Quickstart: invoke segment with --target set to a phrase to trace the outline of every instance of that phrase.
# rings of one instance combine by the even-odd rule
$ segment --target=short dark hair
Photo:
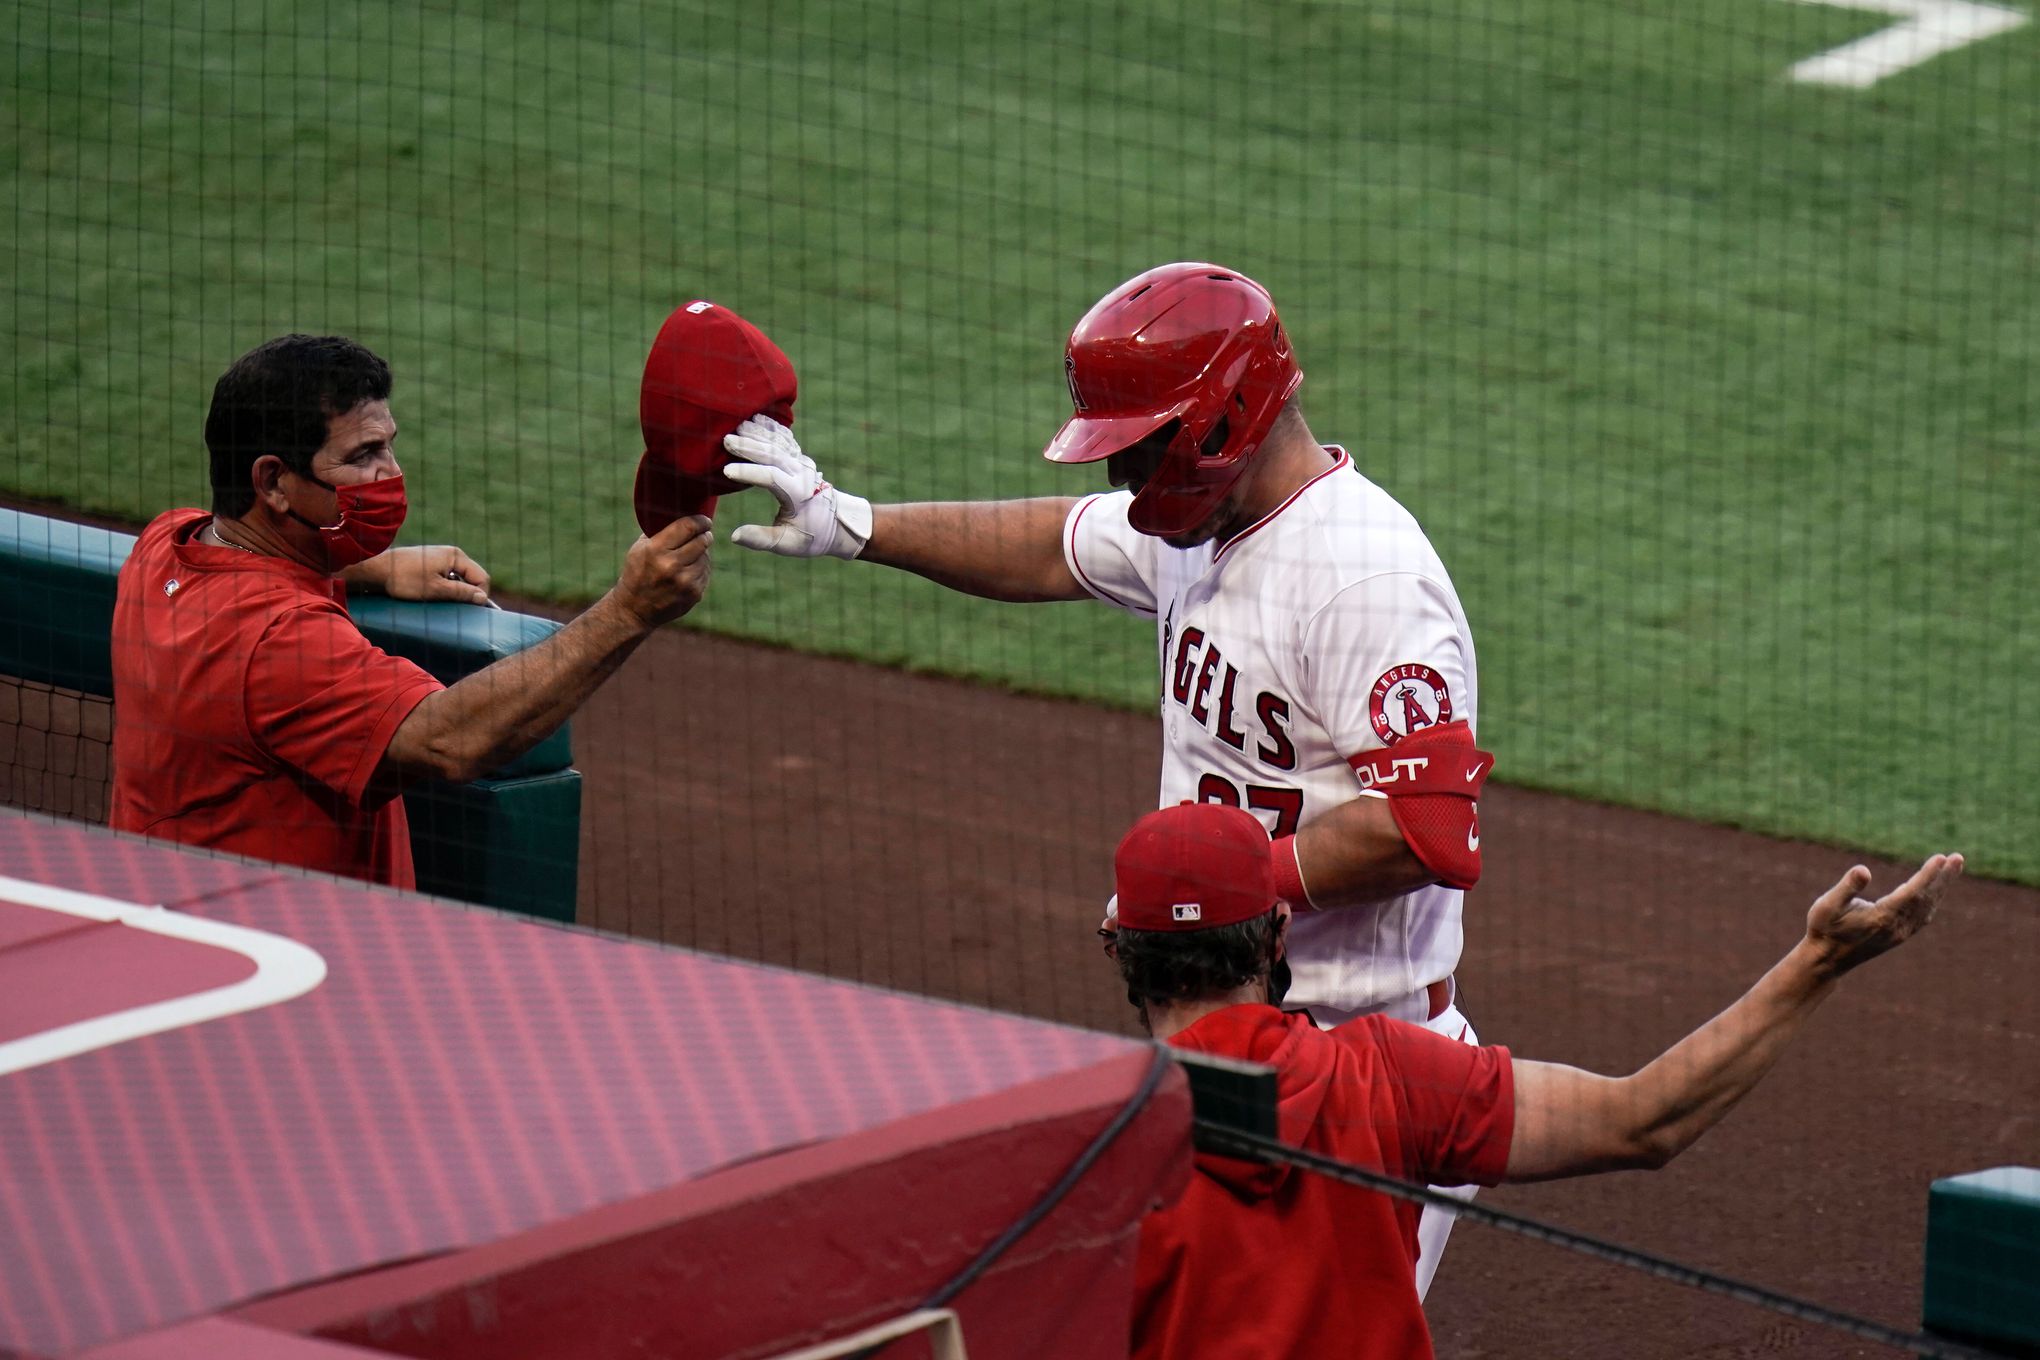
[[[388,363],[348,337],[290,334],[270,340],[238,358],[216,383],[205,425],[215,515],[234,517],[246,514],[254,504],[252,464],[263,455],[275,455],[299,475],[309,475],[313,456],[327,441],[329,421],[365,402],[388,400],[393,381]]]
[[[1274,910],[1233,924],[1191,931],[1163,931],[1117,928],[1113,947],[1130,1004],[1143,1009],[1154,1003],[1175,1004],[1193,1003],[1231,991],[1269,976],[1274,965],[1277,914]]]

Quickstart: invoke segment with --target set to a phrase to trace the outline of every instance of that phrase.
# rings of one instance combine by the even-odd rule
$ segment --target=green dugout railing
[[[2009,1166],[1935,1180],[1930,1189],[1922,1318],[1929,1331],[1975,1343],[2006,1356],[2040,1357],[2040,1168]]]
[[[572,768],[570,735],[565,727],[509,766],[469,785],[425,784],[405,794],[420,890],[557,920],[573,920],[577,879],[581,776]],[[13,510],[0,509],[0,675],[103,697],[112,696],[110,637],[117,573],[135,543],[134,536]],[[448,685],[545,638],[559,627],[549,620],[468,605],[401,602],[378,597],[356,597],[347,606],[361,630],[383,650],[409,658]]]

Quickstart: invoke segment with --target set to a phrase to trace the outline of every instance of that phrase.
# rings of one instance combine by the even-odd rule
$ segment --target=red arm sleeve
[[[1376,1016],[1352,1023],[1370,1026],[1403,1111],[1405,1145],[1426,1182],[1442,1185],[1475,1184],[1492,1186],[1504,1179],[1513,1132],[1514,1110],[1513,1075],[1509,1050],[1498,1046],[1476,1047],[1450,1040],[1417,1026]]]
[[[421,700],[444,686],[411,661],[389,655],[369,642],[339,606],[293,608],[278,616],[251,652],[242,698],[250,734],[265,751],[358,806],[366,806],[370,781],[397,728]]]

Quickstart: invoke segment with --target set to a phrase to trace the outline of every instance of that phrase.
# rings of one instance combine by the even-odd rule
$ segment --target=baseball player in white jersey
[[[774,525],[738,527],[736,545],[794,556],[837,556],[901,567],[976,596],[1015,601],[1098,599],[1157,623],[1164,743],[1161,806],[1192,800],[1244,806],[1269,827],[1278,893],[1293,906],[1289,1001],[1326,1026],[1378,1011],[1471,1044],[1478,1038],[1455,1004],[1451,977],[1460,955],[1462,894],[1480,875],[1477,797],[1493,762],[1473,744],[1478,685],[1470,630],[1447,571],[1412,515],[1356,469],[1344,450],[1315,441],[1295,400],[1302,376],[1267,291],[1238,272],[1207,264],[1175,264],[1148,271],[1108,293],[1072,331],[1064,364],[1075,412],[1045,451],[1054,462],[1107,461],[1114,493],[1016,501],[876,506],[829,485],[784,427],[760,417],[727,439],[730,479],[769,488],[781,504]],[[1419,1290],[1427,1289],[1452,1219],[1428,1210],[1420,1227]]]

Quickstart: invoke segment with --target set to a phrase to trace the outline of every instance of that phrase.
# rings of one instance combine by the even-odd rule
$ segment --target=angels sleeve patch
[[[1374,732],[1385,745],[1392,745],[1415,732],[1450,722],[1453,716],[1452,702],[1445,679],[1432,668],[1416,663],[1406,663],[1392,668],[1380,676],[1371,689],[1370,716]]]

